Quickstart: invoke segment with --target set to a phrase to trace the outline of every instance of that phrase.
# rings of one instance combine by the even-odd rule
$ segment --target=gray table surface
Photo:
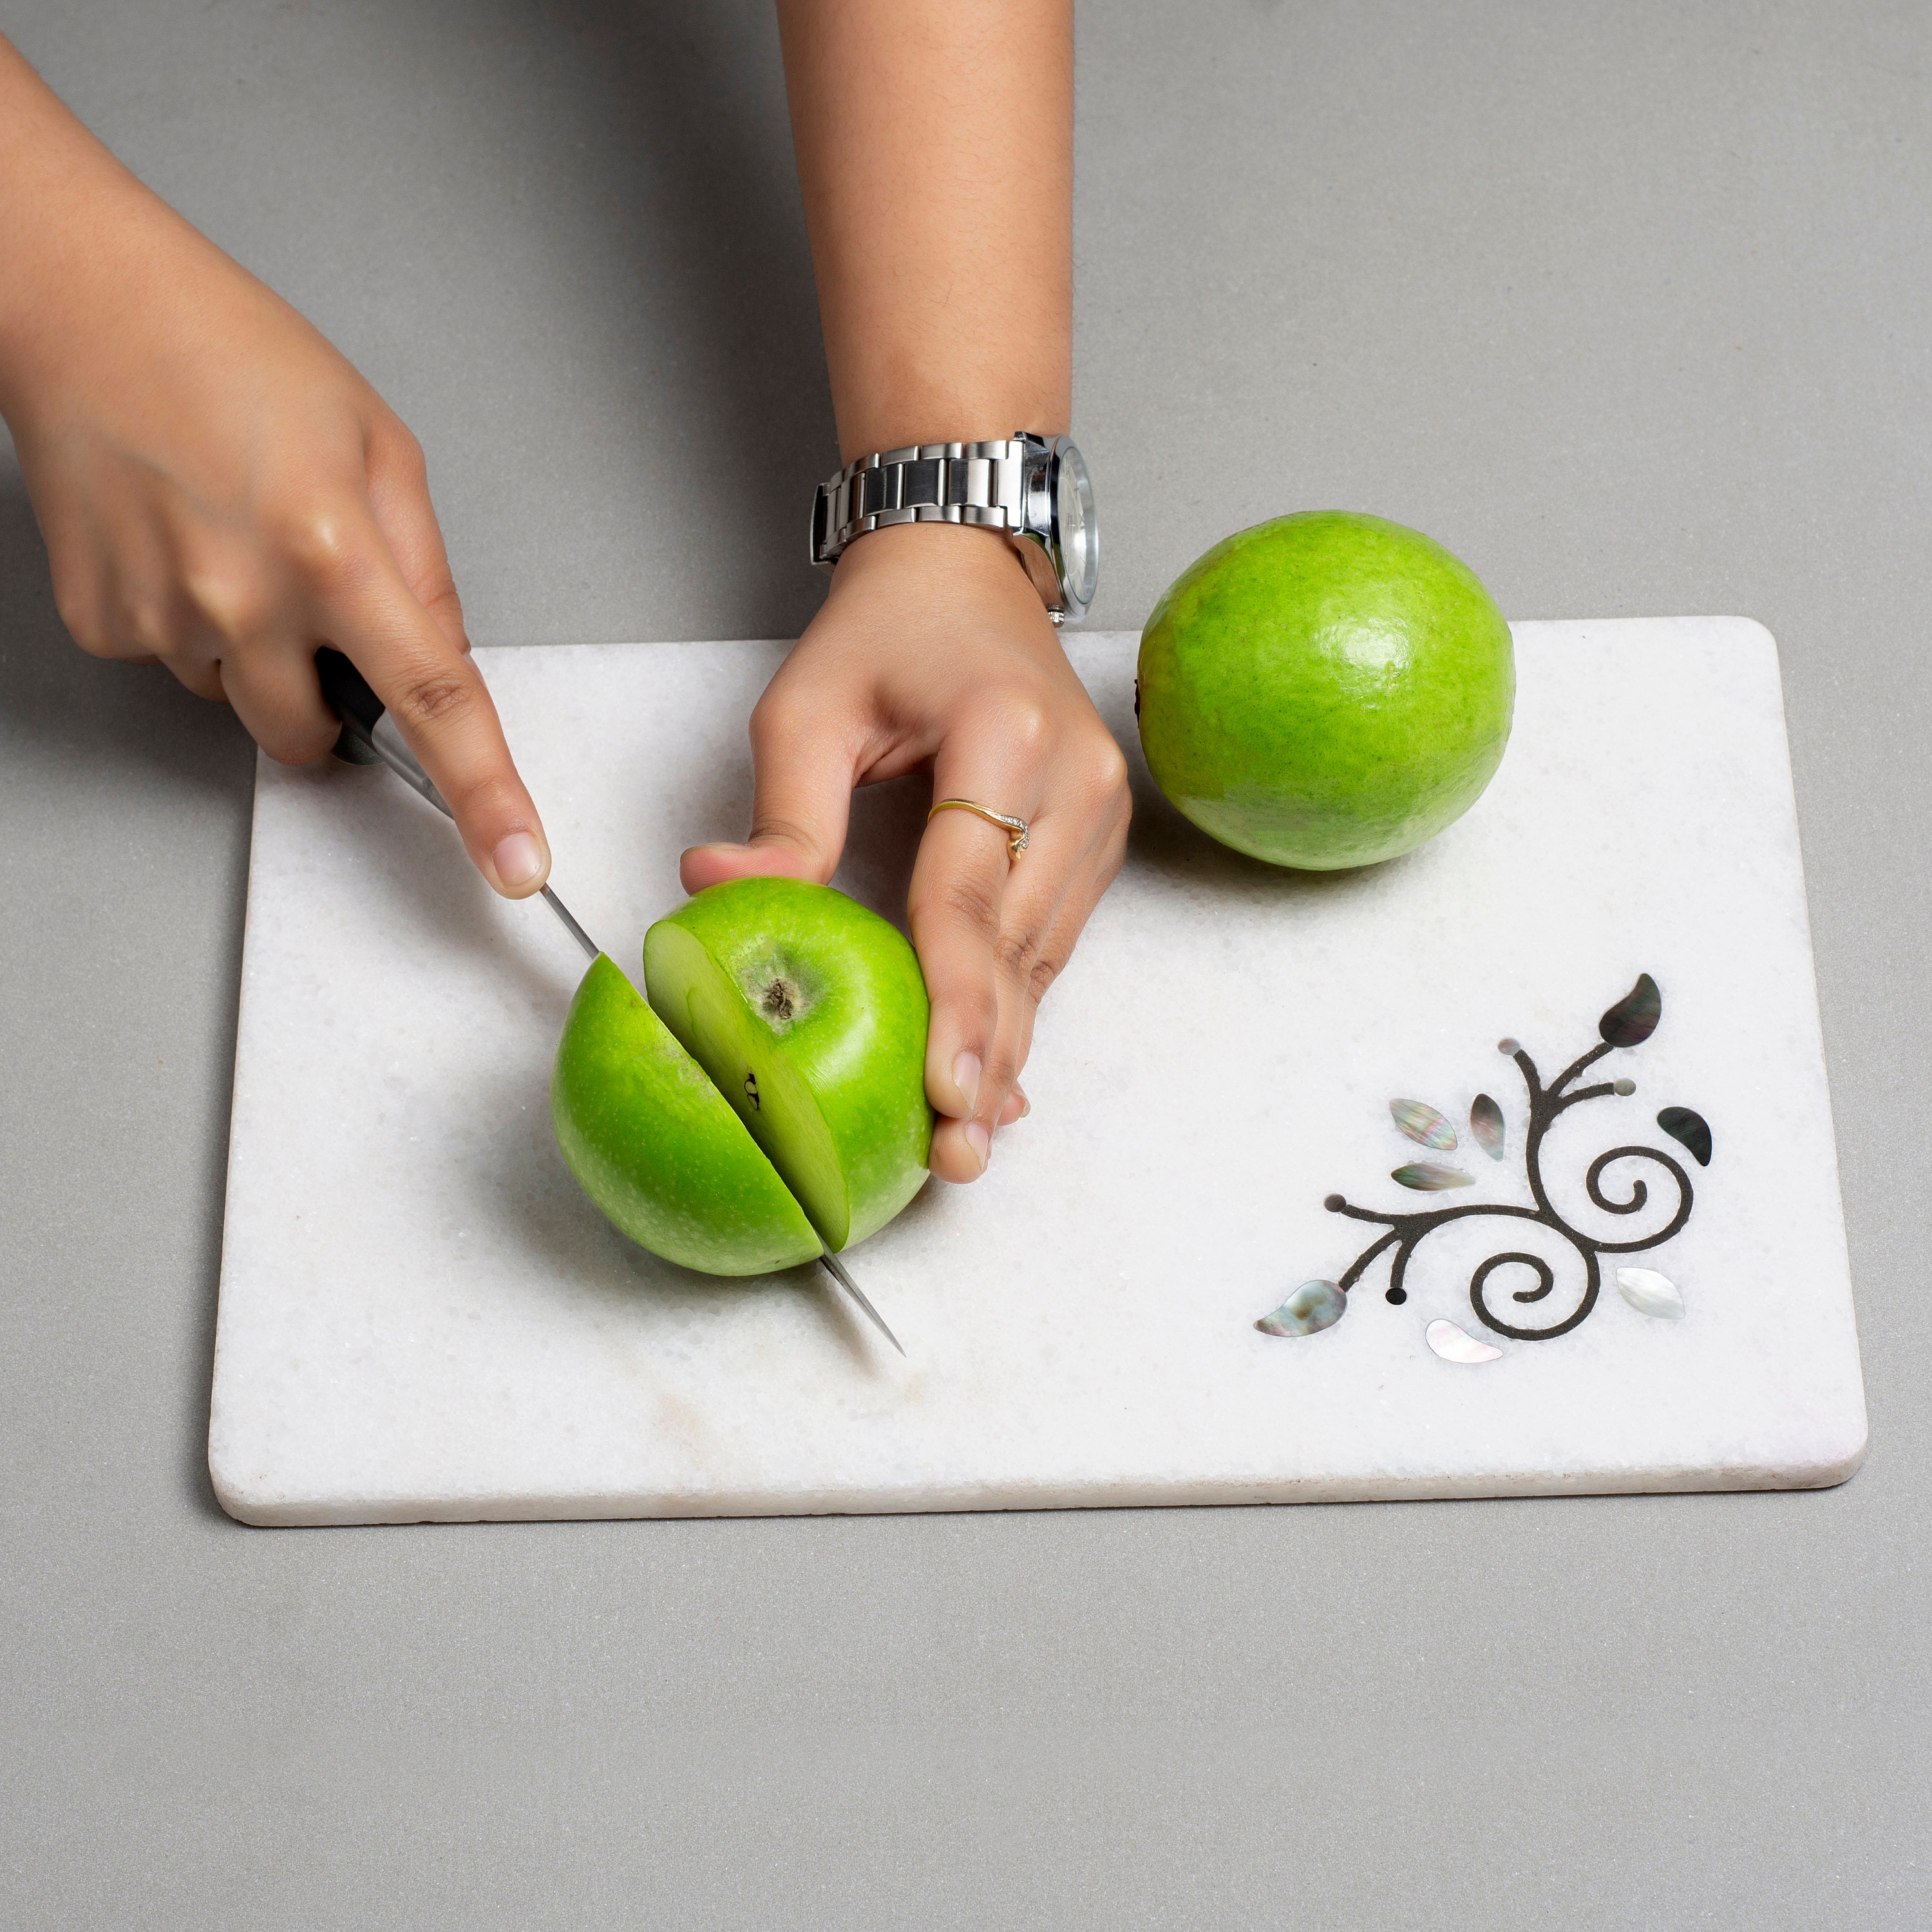
[[[1367,508],[1426,528],[1468,558],[1515,616],[1742,611],[1780,639],[1873,1425],[1868,1466],[1846,1489],[1802,1495],[902,1519],[251,1532],[218,1512],[202,1466],[254,754],[236,723],[153,672],[92,663],[64,640],[18,472],[0,464],[0,1923],[229,1927],[1922,1927],[1932,1917],[1927,1676],[1932,1355],[1922,1310],[1928,966],[1928,310],[1932,310],[1932,13],[1919,5],[1113,4],[1079,20],[1077,431],[1098,472],[1107,541],[1096,624],[1136,627],[1165,580],[1220,534],[1294,506]],[[329,332],[422,436],[474,634],[484,642],[790,634],[820,594],[800,557],[806,490],[836,458],[772,24],[763,7],[14,1],[0,23],[136,170]]]

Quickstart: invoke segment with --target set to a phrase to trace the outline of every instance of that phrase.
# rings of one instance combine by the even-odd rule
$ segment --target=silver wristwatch
[[[1070,439],[1021,432],[1007,441],[921,444],[860,458],[818,488],[813,506],[810,560],[828,569],[858,536],[880,527],[917,521],[983,524],[1007,532],[1056,624],[1080,622],[1092,603],[1097,580],[1097,532],[1091,484],[1085,464]]]

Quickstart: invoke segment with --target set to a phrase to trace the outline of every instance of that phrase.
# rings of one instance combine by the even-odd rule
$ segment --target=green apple
[[[928,1001],[916,956],[889,922],[830,889],[787,878],[752,878],[710,887],[648,931],[644,948],[645,980],[652,1006],[731,1105],[833,1252],[865,1239],[898,1214],[925,1181],[933,1118],[923,1088]]]
[[[1144,626],[1138,657],[1136,706],[1147,764],[1164,794],[1198,826],[1234,849],[1278,865],[1327,870],[1374,863],[1414,848],[1454,821],[1478,798],[1500,762],[1510,729],[1515,682],[1510,632],[1476,575],[1450,552],[1418,531],[1366,514],[1322,511],[1282,517],[1234,535],[1207,552],[1170,586]]]
[[[716,1274],[743,1275],[794,1266],[862,1240],[891,1220],[923,1183],[932,1120],[922,1090],[928,999],[913,949],[891,925],[831,889],[791,880],[736,881],[704,891],[646,936],[646,1002],[606,956],[594,961],[572,1003],[554,1065],[550,1099],[556,1139],[573,1173],[613,1222],[642,1245],[681,1264]]]
[[[802,1210],[720,1092],[608,956],[592,963],[572,1004],[554,1064],[550,1096],[554,1130],[566,1160],[588,1194],[622,1232],[651,1251],[686,1267],[729,1276],[772,1271],[815,1259],[822,1245]]]

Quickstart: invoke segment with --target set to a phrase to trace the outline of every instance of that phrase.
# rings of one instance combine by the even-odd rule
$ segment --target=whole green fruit
[[[1280,518],[1232,536],[1204,554],[1170,586],[1147,622],[1139,650],[1136,704],[1149,770],[1166,796],[1198,826],[1234,849],[1280,866],[1330,870],[1371,864],[1412,850],[1454,821],[1478,798],[1499,764],[1510,731],[1515,685],[1511,639],[1506,622],[1478,578],[1453,554],[1422,533],[1376,517],[1320,511]]]

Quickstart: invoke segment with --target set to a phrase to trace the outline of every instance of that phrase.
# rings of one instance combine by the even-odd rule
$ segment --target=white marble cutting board
[[[1408,859],[1354,876],[1300,877],[1238,858],[1193,832],[1148,784],[1131,720],[1132,635],[1076,639],[1073,658],[1134,763],[1137,820],[1128,864],[1045,1008],[1027,1081],[1034,1115],[1000,1136],[989,1175],[967,1190],[934,1184],[851,1262],[909,1354],[887,1352],[814,1270],[733,1283],[684,1274],[626,1241],[575,1187],[549,1130],[548,1064],[582,960],[542,904],[498,902],[470,872],[448,826],[381,770],[259,768],[210,1438],[214,1487],[232,1514],[260,1524],[1202,1503],[1828,1485],[1856,1467],[1866,1431],[1774,644],[1753,622],[1706,619],[1520,625],[1515,736],[1490,790],[1460,825]],[[478,653],[554,844],[558,890],[634,978],[646,926],[678,901],[678,852],[747,822],[746,716],[783,646],[703,644],[491,650]],[[1496,1040],[1516,1036],[1548,1078],[1597,1042],[1597,1018],[1643,970],[1663,989],[1662,1024],[1591,1075],[1637,1086],[1568,1112],[1544,1148],[1550,1197],[1586,1240],[1646,1239],[1671,1219],[1676,1185],[1658,1162],[1613,1162],[1600,1185],[1612,1201],[1647,1179],[1646,1207],[1618,1217],[1588,1204],[1584,1174],[1599,1153],[1637,1143],[1673,1156],[1695,1189],[1688,1223],[1660,1246],[1602,1261],[1604,1290],[1580,1324],[1540,1342],[1492,1333],[1472,1310],[1471,1274],[1487,1255],[1533,1248],[1558,1284],[1533,1305],[1527,1267],[1502,1269],[1487,1298],[1510,1326],[1556,1325],[1580,1305],[1587,1264],[1561,1234],[1520,1218],[1468,1217],[1418,1243],[1395,1306],[1384,1255],[1324,1333],[1276,1339],[1253,1325],[1305,1278],[1338,1280],[1378,1228],[1324,1210],[1330,1193],[1390,1215],[1475,1201],[1525,1204],[1523,1082]],[[861,795],[842,886],[896,917],[926,799],[911,781]],[[1401,1138],[1388,1109],[1396,1096],[1431,1102],[1459,1126],[1461,1146],[1438,1154]],[[1683,1319],[1640,1313],[1612,1279],[1619,1261],[1662,1273],[1682,1292]],[[1666,1103],[1696,1108],[1715,1137],[1708,1169],[1654,1125]],[[1415,1160],[1462,1166],[1475,1184],[1450,1195],[1407,1192],[1390,1172]],[[1510,1144],[1500,1164],[1473,1144],[1466,1123],[1478,1090],[1502,1102]],[[1425,1337],[1442,1320],[1500,1350],[1478,1364],[1442,1360]]]

